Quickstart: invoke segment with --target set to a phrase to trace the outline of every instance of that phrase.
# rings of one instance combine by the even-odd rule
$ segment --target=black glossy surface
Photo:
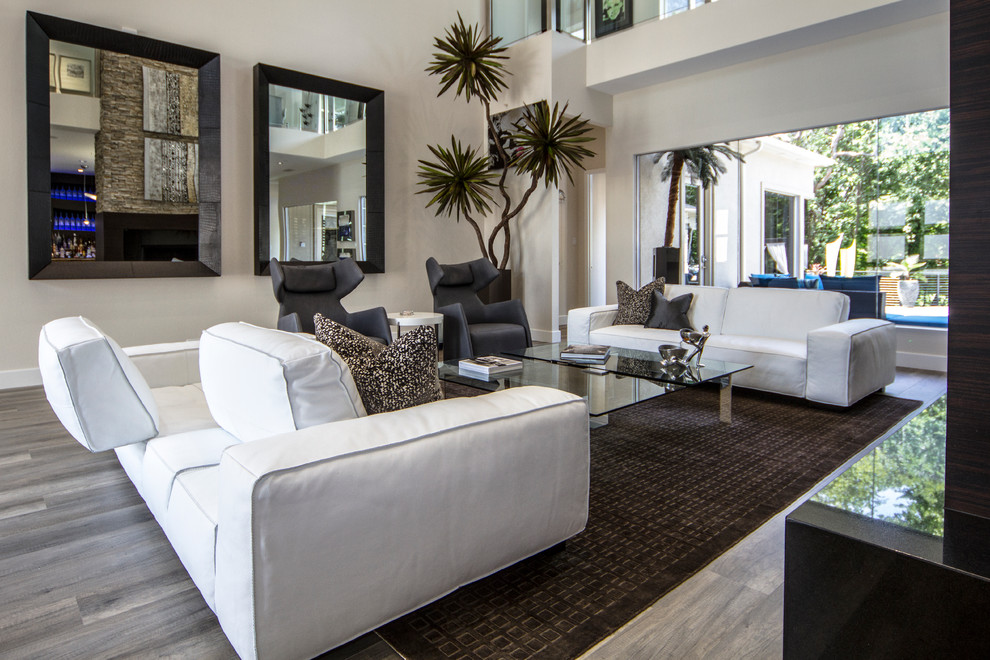
[[[990,565],[985,550],[990,533],[984,520],[944,511],[946,401],[943,397],[908,421],[881,444],[787,517],[785,537],[784,658],[878,657],[883,658],[990,657],[990,633],[985,618],[990,609]]]
[[[812,497],[812,501],[837,509],[880,521],[884,521],[938,537],[943,535],[946,399],[942,397],[912,418],[877,447]]]

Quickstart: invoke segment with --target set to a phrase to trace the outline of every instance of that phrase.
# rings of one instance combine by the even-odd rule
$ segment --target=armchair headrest
[[[468,286],[475,292],[482,290],[498,277],[498,271],[487,258],[481,258],[473,261],[456,264],[440,264],[432,257],[427,260],[426,266],[430,283],[431,292],[435,294],[438,286],[451,287],[457,287]]]
[[[357,263],[350,258],[327,264],[299,265],[286,265],[273,258],[270,263],[275,298],[282,303],[286,292],[297,293],[316,293],[336,290],[336,298],[341,298],[351,292],[364,279],[364,275]]]

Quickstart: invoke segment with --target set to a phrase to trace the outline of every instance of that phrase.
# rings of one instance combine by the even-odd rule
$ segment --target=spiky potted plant
[[[446,29],[444,37],[434,39],[435,52],[427,73],[441,76],[439,97],[449,90],[469,103],[475,98],[483,104],[489,142],[494,144],[504,165],[500,174],[491,170],[487,150],[465,145],[452,134],[449,146],[429,145],[432,160],[419,160],[419,193],[431,196],[426,208],[435,207],[436,216],[464,218],[474,230],[481,254],[501,271],[507,269],[511,239],[511,220],[519,215],[541,183],[548,187],[556,187],[564,174],[572,181],[572,171],[594,153],[582,144],[593,140],[586,135],[591,129],[586,119],[566,116],[567,107],[540,102],[527,106],[507,137],[499,134],[490,108],[506,85],[505,47],[500,46],[501,38],[485,36],[478,24],[468,26],[458,13],[458,21]],[[498,212],[498,220],[486,237],[482,229],[484,216]],[[509,176],[521,179],[526,187],[518,197],[513,195]],[[516,146],[509,153],[504,146],[509,140]],[[501,250],[497,245],[501,233]]]
[[[898,280],[898,298],[901,306],[910,308],[915,306],[920,291],[920,282],[926,279],[921,272],[928,263],[920,260],[920,255],[914,254],[908,256],[900,262],[890,262],[886,265],[892,270],[890,276]]]

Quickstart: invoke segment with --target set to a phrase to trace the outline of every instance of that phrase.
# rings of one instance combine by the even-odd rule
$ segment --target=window
[[[745,159],[721,158],[725,171],[701,197],[699,206],[685,184],[675,220],[684,265],[702,263],[702,283],[731,287],[759,273],[785,273],[798,278],[818,273],[836,276],[880,275],[880,290],[886,294],[886,317],[900,324],[946,326],[949,303],[949,109],[942,109],[731,141],[727,145]],[[640,281],[648,281],[654,249],[663,245],[668,205],[669,177],[663,177],[667,151],[643,154],[637,157],[639,265]],[[906,267],[918,285],[899,286],[894,278],[903,274]],[[705,263],[706,250],[714,250],[715,260]],[[687,145],[680,150],[711,145]],[[915,300],[908,289],[919,291]]]
[[[764,243],[765,247],[764,264],[764,273],[796,274],[800,266],[794,258],[792,253],[795,203],[796,197],[774,192],[764,191]]]

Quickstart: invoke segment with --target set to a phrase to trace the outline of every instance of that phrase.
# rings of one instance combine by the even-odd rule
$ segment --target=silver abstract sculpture
[[[710,336],[709,326],[705,325],[701,331],[696,331],[690,328],[682,328],[680,331],[680,336],[683,344],[686,344],[694,349],[683,361],[688,362],[697,357],[697,366],[701,367],[705,366],[700,362],[702,352],[707,341]]]

